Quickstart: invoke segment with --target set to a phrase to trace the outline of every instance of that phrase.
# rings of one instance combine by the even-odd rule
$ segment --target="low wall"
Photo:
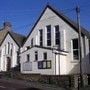
[[[73,76],[67,75],[56,75],[58,76],[54,75],[41,75],[41,77],[39,81],[45,83],[57,85],[61,87],[70,88],[68,87],[73,87],[73,83],[74,79]]]
[[[11,78],[21,80],[29,81],[33,81],[37,82],[50,84],[57,85],[61,87],[67,88],[72,87],[78,88],[80,86],[79,75],[48,75],[34,74],[21,74],[20,72],[16,72],[12,71],[14,72],[1,72],[0,74],[0,78]],[[83,74],[83,82],[84,86],[87,86],[88,84],[88,78],[87,74]]]
[[[3,72],[5,73],[1,73],[0,76],[1,78],[5,77],[3,78],[7,77],[5,78],[10,78],[22,80],[31,81],[36,81],[37,82],[50,84],[55,85],[66,88],[73,87],[74,87],[74,76],[72,75],[47,75],[33,74],[22,74],[18,72]]]

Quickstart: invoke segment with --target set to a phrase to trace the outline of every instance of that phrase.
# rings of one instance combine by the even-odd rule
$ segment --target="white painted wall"
[[[0,65],[0,71],[6,71],[7,66],[6,68],[7,64],[7,57],[9,56],[11,59],[11,68],[16,66],[17,64],[17,52],[19,49],[19,47],[9,34],[8,34],[2,44],[0,48],[1,52]],[[13,44],[13,49],[12,52],[13,50],[12,55],[11,57],[9,53],[8,55],[7,53],[8,48],[7,50],[8,47],[8,41],[10,43],[10,47],[11,49],[11,44]],[[5,52],[5,44],[6,46],[6,55]]]
[[[27,40],[22,48],[22,53],[25,50],[26,46],[31,46],[31,40],[33,37],[34,41],[34,45],[39,45],[39,30],[42,29],[43,29],[43,36],[44,34],[43,39],[44,44],[43,46],[47,47],[46,38],[46,27],[47,25],[51,25],[52,30],[50,31],[52,32],[51,36],[52,40],[52,44],[51,47],[55,46],[55,39],[54,35],[55,37],[54,27],[55,25],[59,25],[60,29],[60,36],[61,46],[61,50],[64,50],[68,52],[66,56],[61,55],[59,60],[61,64],[60,65],[60,74],[68,74],[79,73],[79,61],[77,60],[73,60],[72,45],[72,39],[77,38],[78,38],[78,33],[69,25],[59,17],[52,11],[51,11],[48,7],[38,23],[35,27],[33,31]],[[55,57],[52,53],[51,51],[46,50],[49,54],[52,57],[48,57],[48,59],[51,59],[53,63],[53,68],[50,70],[43,70],[45,71],[41,70],[41,71],[37,69],[38,68],[34,66],[36,66],[36,62],[33,62],[33,70],[31,71],[22,71],[22,66],[24,61],[25,63],[25,59],[26,53],[30,53],[35,51],[36,49],[36,48],[32,48],[34,49],[31,49],[21,54],[21,72],[24,73],[34,73],[49,74],[55,74],[54,67],[55,69],[55,66],[53,58]],[[86,62],[87,64],[86,64],[84,63],[82,67],[83,67],[83,72],[86,73],[90,73],[89,69],[86,68],[86,67],[88,64],[88,68],[90,66],[89,63],[89,59],[88,55],[89,51],[88,40],[86,36],[85,37],[85,46],[83,44],[83,37],[82,40],[82,47],[81,45],[82,49],[82,53],[83,61],[81,62]],[[41,58],[41,54],[43,53],[39,53],[39,61]],[[44,49],[39,49],[37,48],[40,51],[38,52],[43,52],[42,50]],[[83,48],[85,47],[86,53],[86,55],[84,50]],[[58,56],[57,58],[57,66],[58,64]],[[58,73],[58,65],[57,67],[57,75]],[[34,58],[34,53],[33,56]]]
[[[20,55],[21,57],[21,72],[24,73],[37,73],[46,74],[53,75],[51,74],[56,75],[54,74],[59,75],[65,73],[66,73],[66,67],[65,69],[66,63],[66,58],[65,60],[66,56],[60,55],[56,55],[56,59],[55,58],[55,54],[51,52],[53,51],[51,50],[45,49],[34,47],[29,50],[25,52]],[[38,69],[38,62],[39,61],[44,61],[43,60],[43,53],[46,52],[47,52],[47,60],[51,60],[51,69]],[[33,65],[29,66],[28,67],[29,68],[32,66],[32,70],[28,71],[29,70],[25,71],[23,69],[23,64],[26,63],[27,63],[27,59],[26,57],[28,53],[29,55],[30,53],[30,61],[28,63],[33,63],[31,64]],[[38,51],[38,56],[39,58],[37,62],[35,59],[35,51]],[[62,69],[61,67],[60,70],[58,68],[60,64],[60,68],[62,65]],[[60,57],[60,59],[57,59],[57,57]],[[64,58],[64,64],[63,61],[63,56]],[[56,60],[56,64],[55,65],[55,60]],[[63,54],[65,54],[64,52]],[[27,65],[26,67],[27,69]]]

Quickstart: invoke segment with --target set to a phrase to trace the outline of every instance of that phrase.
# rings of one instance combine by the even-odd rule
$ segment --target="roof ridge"
[[[18,35],[22,37],[26,37],[26,36],[19,33],[12,31],[10,31],[8,32],[13,33]]]

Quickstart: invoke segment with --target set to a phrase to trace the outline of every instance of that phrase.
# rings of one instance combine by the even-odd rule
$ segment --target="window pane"
[[[9,53],[10,47],[10,43],[8,41],[8,55]]]
[[[11,54],[10,54],[12,57],[12,49],[10,50]]]
[[[45,53],[47,52],[43,53],[44,60],[47,60],[47,53]]]
[[[6,53],[6,44],[5,46],[5,55]]]
[[[28,54],[27,54],[27,61],[28,63],[30,59],[30,55]]]
[[[79,55],[78,50],[74,51],[73,50],[73,55],[74,59],[79,59]]]
[[[47,39],[51,39],[51,34],[49,33],[47,33]]]
[[[47,45],[50,46],[51,46],[51,41],[49,40],[47,40]]]
[[[40,37],[40,42],[42,42],[42,37]]]
[[[43,46],[43,42],[40,42],[40,46]]]
[[[40,34],[40,46],[44,45],[43,44],[43,30],[41,29],[39,30]]]
[[[56,33],[56,38],[60,39],[60,34],[58,33],[60,32]]]
[[[51,62],[49,61],[47,61],[47,68],[51,68]]]
[[[59,32],[59,25],[56,25],[55,28],[56,32]]]
[[[42,69],[43,68],[43,64],[40,60],[38,63],[38,69]]]
[[[43,68],[46,68],[46,62],[43,62]]]
[[[73,59],[75,60],[79,60],[79,53],[78,50],[79,52],[78,45],[78,39],[73,39]]]
[[[60,36],[59,25],[56,25],[55,28],[55,43],[56,45],[60,45]]]
[[[78,49],[78,39],[74,39],[73,42],[73,49]]]
[[[47,28],[47,32],[50,32],[51,30],[51,25],[48,25]]]
[[[39,52],[35,51],[35,59],[37,62],[38,58],[38,53]]]
[[[56,39],[56,45],[59,45],[60,44],[60,40],[58,39]]]
[[[48,25],[47,28],[47,46],[51,46],[51,25]]]

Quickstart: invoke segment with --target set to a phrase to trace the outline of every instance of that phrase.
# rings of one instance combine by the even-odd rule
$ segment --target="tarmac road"
[[[31,87],[27,87],[23,85],[19,84],[15,83],[17,82],[13,83],[3,82],[0,81],[0,90],[41,90],[36,88]]]
[[[0,78],[0,90],[67,90],[64,88],[53,85],[43,83],[28,81],[20,80],[8,78]],[[31,87],[32,87],[32,88],[31,89]]]

